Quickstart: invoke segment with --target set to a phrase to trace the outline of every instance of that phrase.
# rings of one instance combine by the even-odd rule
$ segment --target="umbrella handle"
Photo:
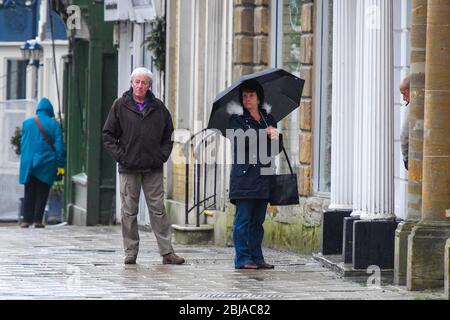
[[[282,147],[282,151],[283,151],[287,161],[291,174],[293,174],[293,170],[288,156],[286,151],[284,147],[284,144]],[[267,128],[269,127],[262,113],[259,111],[260,114],[265,123]]]

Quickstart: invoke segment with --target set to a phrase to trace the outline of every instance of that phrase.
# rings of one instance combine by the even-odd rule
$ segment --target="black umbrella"
[[[257,80],[262,86],[264,90],[264,101],[272,106],[271,113],[277,122],[281,120],[299,106],[304,84],[304,80],[299,78],[288,72],[282,69],[273,68],[245,76],[235,82],[228,88],[218,94],[214,102],[208,125],[208,129],[219,129],[225,137],[226,131],[230,115],[227,110],[227,105],[233,101],[239,104],[239,87],[242,82],[246,80],[253,79]]]

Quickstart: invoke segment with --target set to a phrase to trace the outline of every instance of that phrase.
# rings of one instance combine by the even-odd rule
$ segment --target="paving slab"
[[[403,287],[388,285],[375,286],[366,281],[346,279],[324,267],[311,256],[264,248],[266,260],[276,266],[274,270],[234,270],[233,265],[233,247],[202,246],[174,244],[176,253],[186,258],[186,265],[163,265],[153,233],[140,231],[140,251],[136,265],[124,265],[121,231],[120,226],[80,227],[76,226],[48,226],[44,229],[21,229],[16,225],[0,225],[0,300],[19,299],[71,300],[75,299],[128,300],[190,299],[199,300],[359,300],[387,300],[444,299],[444,290],[412,292]]]

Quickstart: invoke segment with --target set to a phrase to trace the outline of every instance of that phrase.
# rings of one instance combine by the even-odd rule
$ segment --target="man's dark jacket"
[[[138,173],[149,172],[153,169],[161,168],[168,159],[171,153],[173,145],[172,134],[174,130],[171,116],[164,104],[149,91],[145,97],[146,107],[144,111],[140,112],[136,107],[132,97],[132,90],[126,92],[114,102],[110,111],[102,132],[104,146],[119,164],[119,173]]]

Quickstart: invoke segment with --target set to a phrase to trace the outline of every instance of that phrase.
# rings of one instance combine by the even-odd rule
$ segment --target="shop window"
[[[317,31],[315,35],[316,47],[316,91],[314,97],[314,151],[314,179],[313,186],[315,192],[322,192],[329,193],[331,185],[331,125],[332,117],[331,113],[332,95],[332,63],[333,49],[332,45],[333,37],[333,0],[322,0],[317,2]]]
[[[272,28],[272,47],[271,62],[272,66],[283,69],[297,76],[300,76],[300,50],[301,28],[301,10],[302,0],[272,0],[272,19],[273,23]],[[283,135],[284,141],[284,145],[290,157],[293,169],[298,167],[299,163],[299,109],[297,109],[277,124]],[[282,156],[280,167],[282,171],[287,171],[287,163]]]

